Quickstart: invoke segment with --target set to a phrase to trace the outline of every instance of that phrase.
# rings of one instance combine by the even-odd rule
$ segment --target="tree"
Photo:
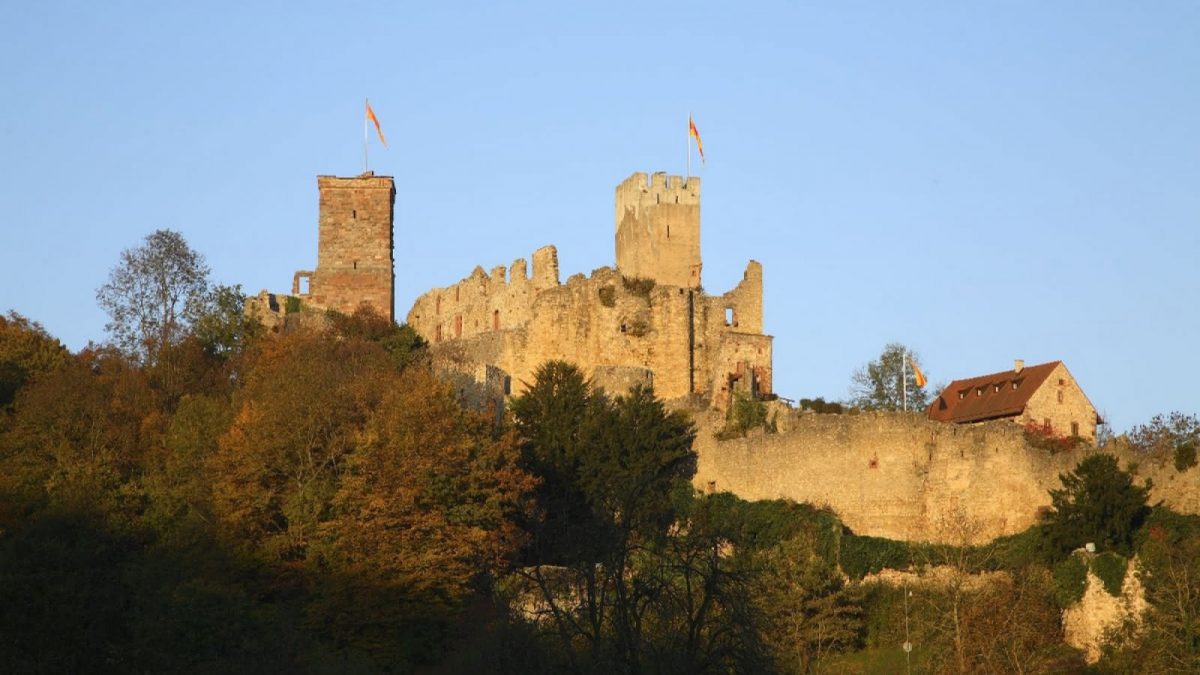
[[[1084,459],[1069,474],[1059,474],[1063,488],[1051,490],[1052,510],[1047,518],[1045,533],[1051,555],[1056,559],[1060,559],[1084,544],[1092,542],[1101,550],[1115,551],[1128,556],[1133,552],[1134,534],[1151,512],[1147,504],[1149,486],[1136,486],[1130,474],[1120,469],[1115,455],[1097,454]]]
[[[146,237],[142,246],[124,250],[117,265],[110,273],[108,281],[97,290],[97,301],[111,318],[106,327],[116,345],[130,355],[135,355],[146,365],[157,364],[186,331],[197,305],[203,302],[208,286],[208,268],[202,255],[192,250],[180,233],[169,230],[159,230]]]
[[[48,334],[41,325],[11,311],[6,315],[0,315],[0,412],[11,404],[19,390],[35,377],[45,374],[65,364],[70,354],[59,341]]]
[[[1196,465],[1197,450],[1200,449],[1200,417],[1175,411],[1166,416],[1156,414],[1147,424],[1133,427],[1127,437],[1131,445],[1136,451],[1147,454],[1163,454],[1172,455],[1176,469],[1182,472]]]
[[[905,409],[905,390],[907,390],[907,411],[921,411],[928,405],[928,394],[924,385],[919,385],[911,363],[920,360],[915,353],[900,343],[888,343],[879,357],[855,371],[851,380],[851,405],[867,410],[884,410],[895,411]]]
[[[218,284],[192,302],[185,313],[195,336],[202,346],[205,353],[220,358],[225,358],[245,348],[249,342],[262,333],[261,323],[244,312],[244,296],[240,285],[229,286]]]
[[[640,671],[649,652],[647,614],[661,584],[659,557],[678,515],[670,497],[676,488],[690,489],[687,482],[695,470],[695,456],[691,449],[695,429],[680,412],[668,413],[650,389],[639,387],[613,400],[593,390],[576,367],[562,362],[549,362],[538,368],[534,384],[512,404],[517,428],[523,439],[523,462],[541,481],[536,494],[544,518],[530,524],[534,539],[523,574],[549,608],[550,622],[576,671],[579,657],[589,657],[596,670]],[[548,570],[546,562],[560,567]]]

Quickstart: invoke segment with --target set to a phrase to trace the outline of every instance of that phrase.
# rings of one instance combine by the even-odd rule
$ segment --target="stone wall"
[[[718,442],[713,435],[723,424],[723,417],[710,413],[698,418],[699,431],[695,447],[699,455],[695,486],[706,491],[730,491],[747,500],[783,498],[831,507],[855,533],[906,540],[946,541],[949,521],[966,517],[977,529],[981,540],[1022,531],[1037,522],[1039,510],[1050,507],[1049,490],[1061,487],[1059,475],[1070,471],[1094,449],[1089,446],[1055,454],[1027,445],[1021,427],[1004,421],[967,425],[932,422],[915,413],[866,413],[858,415],[821,415],[790,412],[778,421],[780,434],[755,433],[746,438]],[[1136,477],[1153,479],[1152,503],[1161,500],[1178,511],[1200,513],[1200,486],[1184,474],[1173,477],[1174,467],[1156,463],[1140,463]],[[1124,452],[1117,454],[1123,468],[1136,459]]]

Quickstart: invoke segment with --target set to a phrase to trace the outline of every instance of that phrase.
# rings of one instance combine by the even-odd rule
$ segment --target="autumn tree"
[[[322,524],[321,544],[313,558],[327,571],[310,614],[320,629],[387,662],[433,661],[439,641],[427,635],[455,615],[481,582],[507,572],[526,537],[516,521],[530,510],[534,478],[518,467],[519,449],[514,433],[499,433],[483,416],[461,409],[451,389],[423,369],[408,369],[395,380],[367,420],[354,453],[347,456],[337,490],[331,502],[331,517]]]
[[[393,371],[386,353],[375,344],[354,340],[336,340],[316,332],[300,332],[265,341],[252,359],[252,365],[244,376],[244,384],[234,396],[234,414],[230,427],[221,437],[212,460],[214,506],[222,531],[272,559],[302,560],[337,489],[337,478],[346,455],[352,451],[367,419],[377,407]]]
[[[60,341],[49,335],[41,325],[11,310],[7,315],[0,315],[0,412],[8,407],[14,400],[18,391],[30,381],[63,365],[70,355]]]
[[[923,382],[919,382],[912,364],[919,361],[918,355],[900,343],[888,343],[878,358],[869,362],[854,372],[851,379],[850,404],[866,410],[883,410],[896,411],[900,410],[921,411],[928,405],[928,393]]]
[[[111,271],[107,282],[97,290],[97,302],[111,318],[106,328],[115,344],[128,354],[136,356],[143,364],[157,364],[165,358],[170,347],[178,342],[188,328],[198,305],[204,301],[208,285],[209,269],[202,255],[192,249],[180,233],[169,230],[158,230],[146,237],[142,245],[122,251],[118,263]]]

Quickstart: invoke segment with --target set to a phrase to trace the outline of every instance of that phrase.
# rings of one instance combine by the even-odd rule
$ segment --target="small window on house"
[[[1079,436],[1079,427],[1078,423],[1073,421],[1071,424],[1071,435],[1076,437]]]
[[[500,330],[500,309],[495,309],[493,313],[493,330]]]
[[[965,391],[960,391],[959,394],[959,398],[960,400],[965,399],[966,393]]]
[[[352,210],[352,219],[356,219],[357,218],[357,214],[356,210]]]
[[[982,396],[984,390],[983,387],[978,387],[976,391],[977,396]]]
[[[999,393],[1001,389],[1001,385],[999,384],[995,384],[994,387],[994,391],[995,393]]]
[[[1015,380],[1012,384],[1012,389],[1015,390],[1018,388],[1018,384]]]
[[[460,299],[460,288],[456,286],[455,291],[455,300],[457,303]]]
[[[1065,379],[1063,378],[1059,378],[1058,381],[1058,385],[1060,386],[1064,386],[1065,384]]]
[[[669,239],[670,237],[670,225],[667,225],[666,228],[666,238]]]
[[[726,326],[732,325],[734,320],[734,311],[732,307],[725,307],[725,315],[724,322]]]
[[[1064,400],[1064,394],[1062,390],[1058,390],[1060,391],[1057,391],[1057,402],[1061,404]]]
[[[661,202],[661,196],[657,194],[656,195],[656,204],[660,204]]]
[[[353,261],[352,266],[352,267],[355,271],[357,268],[357,261]]]

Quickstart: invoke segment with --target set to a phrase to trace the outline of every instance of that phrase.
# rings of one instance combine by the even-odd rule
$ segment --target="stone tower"
[[[618,270],[626,277],[650,278],[661,284],[689,288],[699,288],[701,283],[700,229],[700,179],[694,176],[687,179],[658,172],[649,177],[638,171],[616,187],[616,262]]]
[[[314,305],[350,314],[365,302],[391,321],[394,317],[393,210],[395,191],[393,177],[375,175],[369,171],[356,177],[318,176],[319,202],[318,265],[314,272],[297,272],[293,292],[306,298]],[[300,280],[309,277],[308,293],[304,293],[300,286]]]

